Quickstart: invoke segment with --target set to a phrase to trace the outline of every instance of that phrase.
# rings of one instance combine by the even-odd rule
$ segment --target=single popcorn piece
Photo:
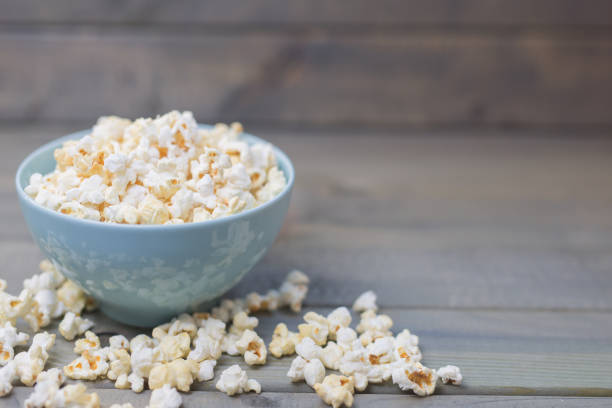
[[[317,345],[323,345],[327,342],[327,338],[329,331],[329,323],[325,317],[314,312],[309,312],[304,315],[304,319],[307,323],[298,325],[298,329],[301,337],[308,337],[314,340]]]
[[[182,332],[176,335],[168,335],[162,338],[159,346],[161,351],[163,360],[166,361],[172,361],[181,358],[186,357],[190,353],[190,349],[191,339],[189,334],[185,332]]]
[[[375,293],[371,290],[363,293],[356,299],[353,305],[352,309],[357,312],[364,312],[370,310],[375,312],[379,309],[376,304],[377,297]]]
[[[382,314],[378,316],[373,310],[369,310],[362,313],[360,322],[357,328],[357,332],[361,333],[360,340],[364,346],[376,340],[377,338],[382,337],[391,336],[392,334],[390,330],[393,325],[392,319],[387,315]]]
[[[109,367],[109,365],[106,359],[105,351],[97,349],[99,350],[86,350],[76,359],[67,366],[64,367],[64,374],[71,379],[82,380],[88,380],[92,381],[107,374]]]
[[[300,311],[304,300],[308,291],[309,278],[303,273],[297,270],[292,270],[287,276],[284,283],[280,286],[280,305],[287,305],[296,313]]]
[[[255,379],[248,379],[246,372],[237,365],[233,365],[223,371],[219,379],[216,384],[216,388],[230,396],[246,392],[253,391],[257,393],[261,393],[261,385]]]
[[[295,346],[301,339],[300,335],[297,333],[289,331],[285,323],[279,323],[274,330],[272,339],[268,347],[271,354],[275,357],[279,358],[285,355],[291,355],[295,353]]]
[[[73,282],[67,279],[59,288],[57,291],[57,297],[67,309],[77,315],[79,315],[86,306],[87,300],[85,292],[78,286]]]
[[[315,383],[320,383],[325,378],[325,368],[319,359],[306,360],[300,356],[298,356],[293,360],[287,375],[292,380],[290,381],[295,382],[304,380],[309,386],[313,387]]]
[[[55,334],[50,334],[46,332],[42,332],[34,335],[30,348],[26,351],[17,354],[13,360],[14,366],[14,374],[25,386],[32,386],[38,376],[43,370],[49,356],[48,352],[55,342]]]
[[[65,378],[61,371],[57,367],[43,372],[37,377],[36,384],[34,391],[23,404],[27,408],[45,408],[49,406],[48,401],[54,401],[61,386],[64,382]]]
[[[437,375],[435,371],[428,368],[419,363],[416,363],[412,365],[401,365],[393,369],[392,376],[393,383],[398,385],[401,390],[404,391],[412,390],[416,395],[423,396],[431,395],[435,390]]]
[[[168,323],[158,326],[153,329],[152,336],[156,339],[161,340],[168,335],[174,336],[183,333],[187,333],[191,339],[195,336],[198,329],[195,319],[190,314],[183,313]]]
[[[148,408],[179,408],[182,404],[182,399],[180,395],[176,389],[167,384],[164,385],[164,386],[157,389],[153,390],[149,403]]]
[[[205,221],[233,214],[256,207],[276,197],[286,187],[286,178],[277,165],[273,147],[263,143],[249,144],[241,139],[242,126],[233,124],[229,126],[220,124],[210,129],[199,129],[191,112],[173,111],[155,118],[142,118],[132,121],[115,117],[101,117],[90,133],[79,140],[67,141],[53,153],[57,164],[54,171],[46,175],[36,173],[32,175],[24,191],[38,204],[74,217],[106,222],[134,224],[174,224]]]
[[[3,326],[0,326],[0,366],[6,365],[14,356],[14,347],[17,346],[25,345],[29,339],[29,335],[25,333],[21,333],[9,322],[5,322]]]
[[[345,352],[350,351],[356,348],[361,348],[363,347],[361,343],[357,338],[357,334],[352,328],[348,327],[344,327],[339,329],[336,335],[336,342],[341,349]]]
[[[18,318],[24,318],[32,309],[34,302],[34,293],[29,289],[25,289],[17,296],[13,296],[3,291],[0,291],[0,318],[3,323],[10,322],[14,327]]]
[[[13,382],[17,377],[16,372],[15,365],[14,361],[10,361],[9,363],[4,366],[0,368],[0,397],[3,397],[7,395],[12,391],[13,387]]]
[[[72,408],[100,408],[100,400],[97,393],[86,393],[87,389],[85,385],[81,383],[65,385],[56,395],[53,401],[47,404],[50,406],[59,408],[61,407]]]
[[[199,362],[208,359],[218,360],[222,353],[222,342],[224,338],[224,335],[212,330],[204,328],[200,328],[196,337],[193,342],[194,348],[188,354],[187,358]]]
[[[214,377],[214,369],[216,365],[217,361],[215,360],[205,360],[199,363],[199,367],[197,375],[197,380],[201,382],[212,380]]]
[[[126,349],[111,349],[111,353],[108,354],[111,360],[109,365],[109,369],[107,373],[107,377],[111,380],[118,380],[120,376],[124,376],[115,384],[116,388],[120,388],[123,383],[124,386],[131,369],[131,359],[129,354]]]
[[[327,317],[328,329],[329,334],[328,335],[331,340],[336,340],[336,333],[342,328],[350,327],[349,326],[352,320],[350,312],[346,307],[339,307],[331,312]]]
[[[88,330],[85,334],[85,338],[80,339],[76,341],[73,350],[75,354],[81,354],[85,351],[91,351],[95,350],[100,349],[100,340],[98,336],[94,333]]]
[[[344,350],[336,343],[332,341],[329,341],[326,346],[322,348],[321,352],[319,353],[319,357],[324,366],[330,369],[337,370],[339,369],[341,360],[344,354]]]
[[[233,318],[232,325],[230,329],[230,333],[233,333],[241,335],[245,330],[253,330],[259,323],[257,317],[250,317],[244,312],[238,312]]]
[[[323,381],[314,385],[314,388],[316,392],[326,404],[330,405],[334,408],[338,408],[342,406],[351,407],[354,399],[354,391],[353,378],[332,374],[325,377]]]
[[[130,344],[132,352],[130,357],[130,361],[132,372],[127,379],[131,386],[132,391],[136,392],[140,392],[143,390],[144,378],[149,377],[150,371],[161,362],[161,353],[158,347],[151,347],[149,341],[153,341],[147,335],[140,335],[133,338]]]
[[[322,348],[315,343],[310,337],[306,337],[301,340],[296,346],[296,353],[300,356],[306,360],[318,359],[322,352]]]
[[[150,389],[156,389],[161,388],[165,385],[169,385],[176,388],[181,391],[188,392],[192,383],[199,372],[199,364],[192,360],[177,359],[168,363],[164,363],[156,365],[152,368],[149,374],[148,381]]]
[[[116,336],[111,336],[109,339],[109,345],[111,349],[122,349],[129,350],[130,346],[130,342],[129,341],[125,336],[121,335],[114,335]]]
[[[459,368],[456,366],[451,365],[447,365],[438,369],[436,373],[438,377],[444,384],[448,384],[459,385],[462,383],[463,378]]]
[[[129,346],[130,346],[130,351],[133,353],[141,349],[146,348],[155,348],[158,344],[157,340],[155,340],[144,334],[140,334],[131,339]]]
[[[279,304],[280,299],[280,295],[278,291],[274,290],[270,290],[265,296],[261,296],[261,295],[255,292],[250,293],[246,298],[246,304],[249,312],[253,313],[261,311],[273,311],[277,309]]]
[[[240,339],[236,343],[237,350],[244,356],[245,362],[249,365],[262,365],[266,363],[267,351],[264,342],[254,331],[247,329],[243,333]]]

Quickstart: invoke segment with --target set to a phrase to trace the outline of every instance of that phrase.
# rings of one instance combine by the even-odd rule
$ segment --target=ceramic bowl
[[[113,319],[135,326],[150,327],[167,321],[173,316],[184,311],[194,310],[213,301],[236,284],[264,255],[276,238],[288,209],[294,181],[294,170],[290,160],[279,148],[273,147],[279,167],[286,176],[287,186],[276,198],[260,206],[234,215],[209,221],[176,225],[123,225],[78,219],[45,208],[35,203],[23,190],[34,172],[45,174],[55,169],[54,150],[67,140],[78,139],[91,131],[86,130],[62,137],[41,147],[29,155],[20,165],[16,175],[16,187],[22,211],[31,234],[41,250],[65,276],[79,284],[85,291],[97,300],[102,311]],[[249,143],[262,142],[260,138],[244,133],[242,138]]]

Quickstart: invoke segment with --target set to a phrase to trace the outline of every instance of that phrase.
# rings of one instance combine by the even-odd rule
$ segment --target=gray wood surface
[[[11,56],[0,60],[0,119],[25,121],[38,120],[94,120],[102,114],[117,114],[130,117],[162,113],[174,108],[193,110],[201,121],[239,119],[246,123],[349,127],[460,126],[612,126],[608,107],[612,105],[612,37],[596,33],[554,34],[538,31],[483,34],[468,31],[448,32],[436,31],[365,34],[360,32],[339,35],[327,32],[301,33],[255,31],[242,34],[183,30],[160,31],[144,27],[95,27],[81,29],[60,25],[29,30],[9,27],[0,31],[0,55]]]
[[[612,397],[612,272],[612,190],[608,187],[612,166],[612,142],[603,137],[575,138],[570,134],[560,135],[509,133],[486,134],[454,132],[434,134],[330,134],[257,130],[253,132],[274,142],[289,154],[297,168],[296,190],[283,231],[267,256],[230,294],[237,295],[278,286],[287,270],[298,266],[312,277],[313,283],[304,309],[325,312],[338,305],[350,305],[356,295],[369,288],[380,295],[379,305],[394,319],[395,329],[408,328],[420,337],[425,363],[435,367],[448,363],[460,366],[466,379],[462,387],[440,386],[436,398],[422,399],[402,394],[394,385],[374,385],[356,397],[356,406],[552,406],[609,406],[612,399],[584,397]],[[13,174],[20,160],[35,147],[66,132],[65,127],[0,127],[0,258],[5,260],[0,276],[9,281],[9,288],[16,291],[24,278],[34,273],[41,256],[25,229],[14,192]],[[214,391],[214,381],[197,385],[185,398],[186,406],[320,406],[319,400],[305,384],[291,384],[285,375],[291,359],[270,359],[269,365],[248,371],[262,383],[264,394],[230,399]],[[99,392],[104,404],[128,400],[143,407],[149,396],[114,390],[110,382],[87,383]],[[301,317],[287,312],[261,315],[259,331],[268,342],[274,325],[281,320],[295,328]],[[97,313],[92,316],[103,339],[112,333],[137,334],[137,329],[122,326]],[[48,365],[61,366],[74,358],[70,344],[59,338]],[[0,404],[17,407],[31,391],[18,386],[10,399],[0,400]],[[217,372],[240,359],[223,356]]]
[[[25,23],[84,23],[165,24],[245,24],[249,25],[266,24],[419,24],[446,24],[450,25],[473,24],[529,25],[534,24],[610,26],[609,16],[612,11],[610,3],[604,0],[541,0],[536,2],[527,0],[430,0],[424,3],[416,0],[380,0],[375,2],[364,0],[338,0],[334,1],[314,0],[306,2],[298,0],[252,0],[245,2],[234,0],[213,0],[204,2],[195,0],[176,2],[154,2],[143,0],[80,2],[57,0],[52,3],[23,0],[18,1],[2,0],[0,4],[3,9],[0,22]]]

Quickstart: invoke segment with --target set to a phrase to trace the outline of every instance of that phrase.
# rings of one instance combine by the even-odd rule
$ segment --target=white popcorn
[[[258,324],[258,319],[255,317],[250,317],[244,312],[238,312],[233,318],[233,323],[230,329],[230,333],[240,334],[246,330],[253,330]]]
[[[216,338],[212,336],[218,336],[220,333],[213,330],[207,330],[207,328],[200,328],[196,337],[193,342],[194,348],[189,353],[187,358],[199,362],[208,359],[216,360],[221,356],[223,336]]]
[[[326,368],[337,370],[339,369],[340,363],[342,358],[344,354],[344,350],[336,343],[332,341],[329,341],[326,346],[322,348],[319,358]]]
[[[346,307],[338,307],[330,313],[327,317],[328,328],[329,333],[329,337],[332,341],[336,339],[336,333],[342,328],[349,327],[352,319],[350,312]]]
[[[167,384],[162,387],[157,389],[152,392],[148,407],[149,408],[176,408],[180,407],[182,403],[182,399],[180,395],[175,388],[173,388]]]
[[[368,310],[377,311],[378,308],[376,304],[377,296],[373,291],[369,290],[361,294],[355,301],[353,305],[352,309],[357,312],[363,312]]]
[[[133,338],[130,342],[130,351],[133,353],[143,348],[153,348],[157,346],[157,341],[143,334],[139,334]]]
[[[339,329],[336,335],[336,341],[339,346],[345,351],[353,350],[355,348],[362,348],[361,342],[357,338],[357,334],[352,328],[348,327],[344,327]]]
[[[6,365],[14,356],[14,347],[16,346],[25,345],[29,339],[29,335],[25,333],[21,333],[9,322],[5,322],[3,326],[0,326],[0,366]]]
[[[462,383],[463,378],[459,368],[456,366],[451,365],[447,365],[438,369],[436,373],[438,377],[444,384],[448,384],[459,385]]]
[[[319,359],[314,359],[307,362],[304,368],[304,379],[307,384],[312,387],[316,384],[322,382],[325,377],[325,367]]]
[[[198,328],[195,319],[189,314],[184,313],[173,319],[168,323],[158,326],[154,328],[152,334],[153,338],[160,340],[164,337],[168,335],[176,335],[185,332],[189,334],[190,338],[194,337]]]
[[[394,348],[395,346],[393,337],[390,336],[386,337],[382,337],[378,338],[372,343],[367,346],[366,350],[366,354],[368,361],[371,365],[375,365],[386,364],[391,363],[394,356]]]
[[[280,296],[279,292],[275,290],[270,290],[265,296],[261,296],[259,293],[253,292],[247,295],[246,300],[246,304],[249,312],[253,313],[261,311],[273,311],[277,309],[279,304]]]
[[[94,350],[86,350],[76,359],[67,366],[64,367],[64,374],[71,379],[84,380],[90,380],[92,381],[107,374],[109,367],[106,354],[103,350],[98,349]]]
[[[132,372],[126,379],[127,383],[122,379],[121,386],[116,388],[127,388],[127,384],[129,384],[132,391],[138,393],[142,392],[144,388],[144,378]],[[119,376],[117,380],[118,380],[123,376]]]
[[[56,393],[54,400],[47,402],[47,406],[57,408],[99,408],[100,404],[99,396],[95,393],[87,393],[86,387],[81,383],[66,385]]]
[[[285,355],[289,355],[294,354],[296,345],[301,339],[298,333],[289,331],[287,327],[284,323],[279,323],[274,330],[272,339],[269,345],[269,350],[272,355],[279,358]]]
[[[0,397],[3,397],[7,395],[12,391],[13,387],[13,380],[17,378],[16,372],[15,365],[14,361],[10,361],[9,363],[4,366],[0,368]]]
[[[179,358],[186,357],[190,352],[190,348],[191,340],[189,334],[185,332],[182,332],[176,335],[168,335],[163,338],[162,339],[159,346],[162,356],[163,361],[171,361],[175,360]]]
[[[343,405],[347,407],[351,407],[354,399],[354,389],[353,378],[332,374],[325,377],[323,381],[314,385],[314,388],[316,392],[326,404],[330,405],[334,408],[338,408]]]
[[[309,312],[304,315],[304,319],[307,323],[298,325],[299,334],[303,337],[309,337],[313,339],[317,345],[323,345],[327,342],[327,338],[329,331],[329,323],[325,317],[314,312]]]
[[[85,338],[79,339],[75,342],[75,345],[73,349],[74,353],[81,354],[85,351],[91,351],[100,349],[100,340],[96,334],[88,330],[85,334]]]
[[[318,359],[322,352],[322,348],[315,343],[310,337],[306,337],[301,340],[295,347],[297,354],[306,360]]]
[[[204,360],[199,363],[199,367],[196,379],[201,382],[210,380],[214,378],[214,368],[217,362],[216,360]]]
[[[293,383],[295,382],[304,380],[304,369],[306,365],[307,361],[300,356],[296,356],[293,360],[287,373],[287,377],[289,377]]]
[[[302,303],[306,296],[308,291],[309,278],[304,274],[298,270],[294,270],[289,273],[285,281],[281,286],[279,291],[280,293],[280,305],[287,305],[295,312],[301,311]]]
[[[261,365],[266,363],[267,351],[264,342],[254,331],[247,329],[243,333],[240,339],[236,343],[237,350],[244,356],[245,362],[249,365]]]
[[[43,370],[49,356],[48,352],[55,342],[55,334],[50,334],[46,332],[42,332],[34,335],[30,348],[26,351],[17,354],[13,360],[15,376],[25,385],[32,386],[38,376]]]
[[[343,374],[352,376],[355,389],[362,392],[368,386],[368,373],[370,369],[365,355],[365,350],[353,350],[345,353],[340,362],[339,371]]]
[[[30,312],[34,304],[34,293],[29,289],[23,289],[18,297],[9,294],[4,292],[0,292],[0,315],[3,322],[9,322],[13,325],[15,325],[18,318],[22,317],[23,319]]]
[[[261,386],[255,379],[248,379],[246,372],[237,365],[233,365],[223,371],[219,379],[216,384],[216,388],[230,396],[233,395],[251,391],[255,391],[257,393],[261,393]]]
[[[211,129],[199,129],[191,113],[173,111],[161,116],[133,121],[111,117],[101,117],[91,133],[76,141],[67,141],[53,153],[57,164],[54,171],[44,176],[40,174],[33,174],[25,191],[38,204],[74,217],[110,222],[134,224],[171,224],[202,221],[236,213],[267,202],[280,193],[286,186],[286,180],[282,171],[278,169],[272,147],[258,142],[252,146],[238,138],[243,127],[218,125]]]
[[[185,360],[181,358],[170,362],[155,365],[150,371],[148,378],[149,389],[157,389],[167,385],[174,387],[183,392],[188,392],[192,383],[199,373],[199,364],[192,360]]]
[[[437,377],[436,372],[418,363],[411,365],[401,365],[393,369],[392,375],[393,383],[398,385],[401,390],[404,391],[412,390],[416,394],[420,396],[425,396],[433,394],[436,385]]]
[[[132,352],[130,358],[130,363],[132,368],[132,372],[128,377],[128,381],[130,382],[133,391],[138,392],[142,391],[142,386],[143,378],[149,377],[149,374],[153,367],[161,361],[161,351],[157,348],[153,348],[143,345],[137,348],[132,348]]]
[[[66,309],[78,315],[80,314],[85,307],[87,302],[86,296],[82,289],[73,282],[67,279],[60,287],[57,291],[58,300],[62,302]]]
[[[27,408],[44,408],[49,406],[46,402],[55,400],[57,394],[65,379],[61,371],[61,370],[54,368],[47,371],[43,372],[37,377],[36,384],[34,391],[23,404]]]
[[[108,379],[115,381],[115,388],[127,388],[127,376],[129,375],[131,368],[131,358],[128,352],[124,349],[110,349],[113,351],[109,354],[110,360],[109,369],[107,373]]]
[[[130,342],[129,341],[125,336],[121,335],[114,335],[109,338],[109,344],[111,349],[122,349],[129,350],[130,346]]]
[[[361,319],[359,324],[357,327],[357,332],[362,333],[360,340],[364,346],[372,342],[377,338],[384,337],[392,335],[390,328],[392,327],[393,323],[392,319],[387,315],[382,314],[378,316],[373,310],[367,310],[361,314]]]

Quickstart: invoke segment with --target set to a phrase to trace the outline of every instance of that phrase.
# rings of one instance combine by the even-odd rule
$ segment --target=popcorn
[[[141,392],[143,388],[144,378],[148,377],[150,372],[156,364],[161,361],[161,353],[159,348],[148,347],[147,340],[152,340],[145,335],[135,342],[137,335],[132,341],[130,345],[132,350],[130,362],[132,368],[132,372],[127,379],[131,385],[131,389],[135,392]]]
[[[350,327],[349,326],[352,320],[349,310],[345,307],[339,307],[331,312],[327,317],[328,329],[329,333],[328,335],[331,340],[336,340],[336,333],[342,328]]]
[[[161,351],[163,360],[166,361],[172,361],[180,358],[185,357],[190,353],[190,348],[191,340],[189,334],[185,332],[183,332],[176,335],[168,335],[162,339],[159,346]]]
[[[111,336],[109,339],[109,344],[111,349],[122,349],[129,350],[130,344],[130,343],[126,337],[122,335],[114,335],[116,336]]]
[[[250,317],[244,312],[238,312],[233,318],[233,323],[230,329],[230,333],[241,334],[246,330],[253,330],[259,323],[257,317]]]
[[[55,341],[55,334],[50,334],[45,332],[34,335],[30,348],[26,351],[17,354],[13,360],[14,368],[14,375],[25,385],[32,386],[38,376],[43,370],[49,356],[48,353]],[[11,371],[8,369],[7,374]]]
[[[126,386],[127,378],[130,372],[131,368],[131,359],[129,353],[124,349],[115,349],[111,348],[112,351],[109,355],[111,361],[109,365],[109,369],[107,373],[108,379],[116,381],[114,386],[117,388],[123,388],[120,386]]]
[[[198,328],[195,320],[190,314],[183,313],[169,323],[158,326],[154,328],[152,334],[153,338],[160,340],[164,337],[168,335],[174,336],[184,332],[188,334],[190,338],[196,337],[195,336]]]
[[[82,289],[73,282],[67,279],[60,287],[57,291],[57,297],[59,301],[61,301],[66,308],[77,315],[79,315],[85,307],[87,301],[85,293]]]
[[[64,387],[57,393],[54,400],[47,405],[49,406],[59,408],[65,407],[68,408],[99,408],[100,404],[99,396],[95,393],[86,393],[86,387],[81,382],[76,384],[71,384]]]
[[[205,360],[200,362],[198,371],[196,379],[201,382],[210,380],[214,378],[214,368],[217,362],[216,360]]]
[[[416,395],[425,396],[433,394],[436,384],[437,376],[436,372],[418,363],[413,364],[415,365],[401,365],[393,369],[392,376],[393,383],[398,385],[402,391],[412,390]]]
[[[245,362],[249,365],[261,365],[266,363],[267,351],[263,340],[254,331],[247,329],[243,333],[240,339],[236,343],[237,350],[244,356]]]
[[[0,326],[0,366],[6,365],[14,356],[14,347],[16,346],[25,345],[29,339],[29,335],[25,333],[21,333],[9,322],[5,322],[4,326]]]
[[[357,312],[362,312],[370,310],[376,312],[378,308],[376,304],[377,295],[372,291],[366,291],[359,296],[355,301],[353,305],[352,309]]]
[[[199,364],[192,360],[185,360],[181,358],[167,363],[158,364],[151,369],[148,379],[149,388],[154,390],[162,387],[165,385],[169,385],[176,388],[181,391],[188,392],[192,383],[199,372]]]
[[[344,350],[336,343],[332,341],[329,341],[326,346],[322,348],[321,352],[319,353],[319,357],[324,366],[330,369],[336,370],[339,369],[341,359],[344,354]]]
[[[182,399],[180,395],[174,387],[173,389],[170,385],[166,384],[163,387],[156,389],[152,392],[148,407],[149,408],[176,408],[180,407],[182,403]]]
[[[187,357],[190,360],[194,360],[198,362],[208,359],[216,360],[221,356],[223,335],[213,329],[199,328],[197,336],[193,341],[194,349],[190,351]],[[215,318],[210,320],[216,320]]]
[[[16,377],[16,372],[15,365],[14,361],[10,361],[4,366],[0,368],[0,397],[3,397],[7,395],[12,391],[13,387],[12,383]]]
[[[462,375],[459,368],[456,366],[451,365],[447,365],[438,369],[436,373],[438,378],[445,384],[461,385],[462,381]]]
[[[23,404],[27,408],[45,408],[48,401],[53,401],[55,398],[61,386],[64,382],[65,378],[61,371],[57,367],[43,372],[37,377],[36,384],[34,391]]]
[[[249,312],[254,313],[260,311],[273,311],[277,309],[279,304],[280,296],[279,292],[275,290],[270,290],[265,296],[261,296],[259,293],[253,292],[247,295],[246,300],[246,304]]]
[[[306,360],[300,356],[298,356],[293,360],[287,375],[291,380],[293,382],[304,380],[308,385],[312,387],[323,380],[325,376],[325,368],[319,359]]]
[[[309,278],[304,274],[297,270],[293,270],[288,275],[285,281],[280,288],[280,305],[287,305],[295,312],[299,312],[301,309],[303,300],[304,300],[308,291]]]
[[[77,354],[81,354],[85,351],[91,351],[100,349],[100,340],[96,334],[88,330],[85,334],[85,338],[80,339],[75,342],[75,346],[73,350]]]
[[[162,116],[131,121],[114,117],[101,117],[91,133],[79,140],[66,142],[53,153],[58,166],[48,175],[34,174],[24,191],[38,204],[74,217],[99,221],[135,224],[170,224],[203,221],[237,213],[262,204],[277,196],[286,186],[285,176],[277,167],[273,149],[265,144],[257,143],[252,146],[240,139],[241,126],[218,125],[211,129],[199,129],[191,112],[172,111]]]
[[[300,356],[306,360],[310,360],[318,358],[321,354],[322,348],[315,343],[310,337],[306,337],[301,340],[296,346],[296,353]]]
[[[325,317],[314,312],[309,312],[304,315],[304,320],[308,323],[298,325],[300,336],[305,337],[309,337],[313,339],[317,345],[323,345],[327,342],[327,338],[329,331],[329,323]]]
[[[269,345],[269,350],[272,355],[278,358],[282,357],[284,355],[289,355],[294,354],[296,345],[301,339],[300,335],[297,333],[289,331],[287,327],[284,323],[279,323],[274,330],[272,339]]]
[[[26,316],[32,308],[33,304],[33,297],[34,295],[32,291],[28,289],[24,289],[19,295],[18,297],[13,296],[4,292],[0,292],[0,321],[4,322],[9,322],[14,326],[18,318]]]
[[[355,348],[362,348],[361,342],[357,338],[357,334],[352,328],[348,327],[344,327],[339,329],[336,335],[336,341],[339,346],[345,351],[349,351]]]
[[[83,380],[94,380],[105,375],[109,369],[109,365],[107,361],[107,354],[103,351],[105,350],[96,349],[92,350],[84,350],[80,356],[63,369],[66,376],[72,379]]]
[[[152,339],[146,335],[140,334],[133,338],[130,342],[130,351],[133,353],[143,348],[152,348],[157,346],[157,341]]]
[[[314,388],[316,392],[326,404],[330,404],[333,408],[337,408],[343,405],[347,407],[351,407],[353,403],[354,397],[353,398],[354,391],[353,378],[332,374],[325,377],[323,381],[314,385]]]
[[[216,388],[230,396],[246,392],[253,391],[257,393],[261,393],[261,385],[255,379],[248,379],[246,372],[237,365],[233,365],[223,371],[219,379],[216,384]]]
[[[393,323],[392,319],[388,316],[383,314],[377,315],[373,310],[367,310],[361,314],[361,320],[357,328],[357,332],[362,333],[360,340],[364,346],[374,341],[376,338],[388,336],[392,335],[390,328],[392,327]]]

